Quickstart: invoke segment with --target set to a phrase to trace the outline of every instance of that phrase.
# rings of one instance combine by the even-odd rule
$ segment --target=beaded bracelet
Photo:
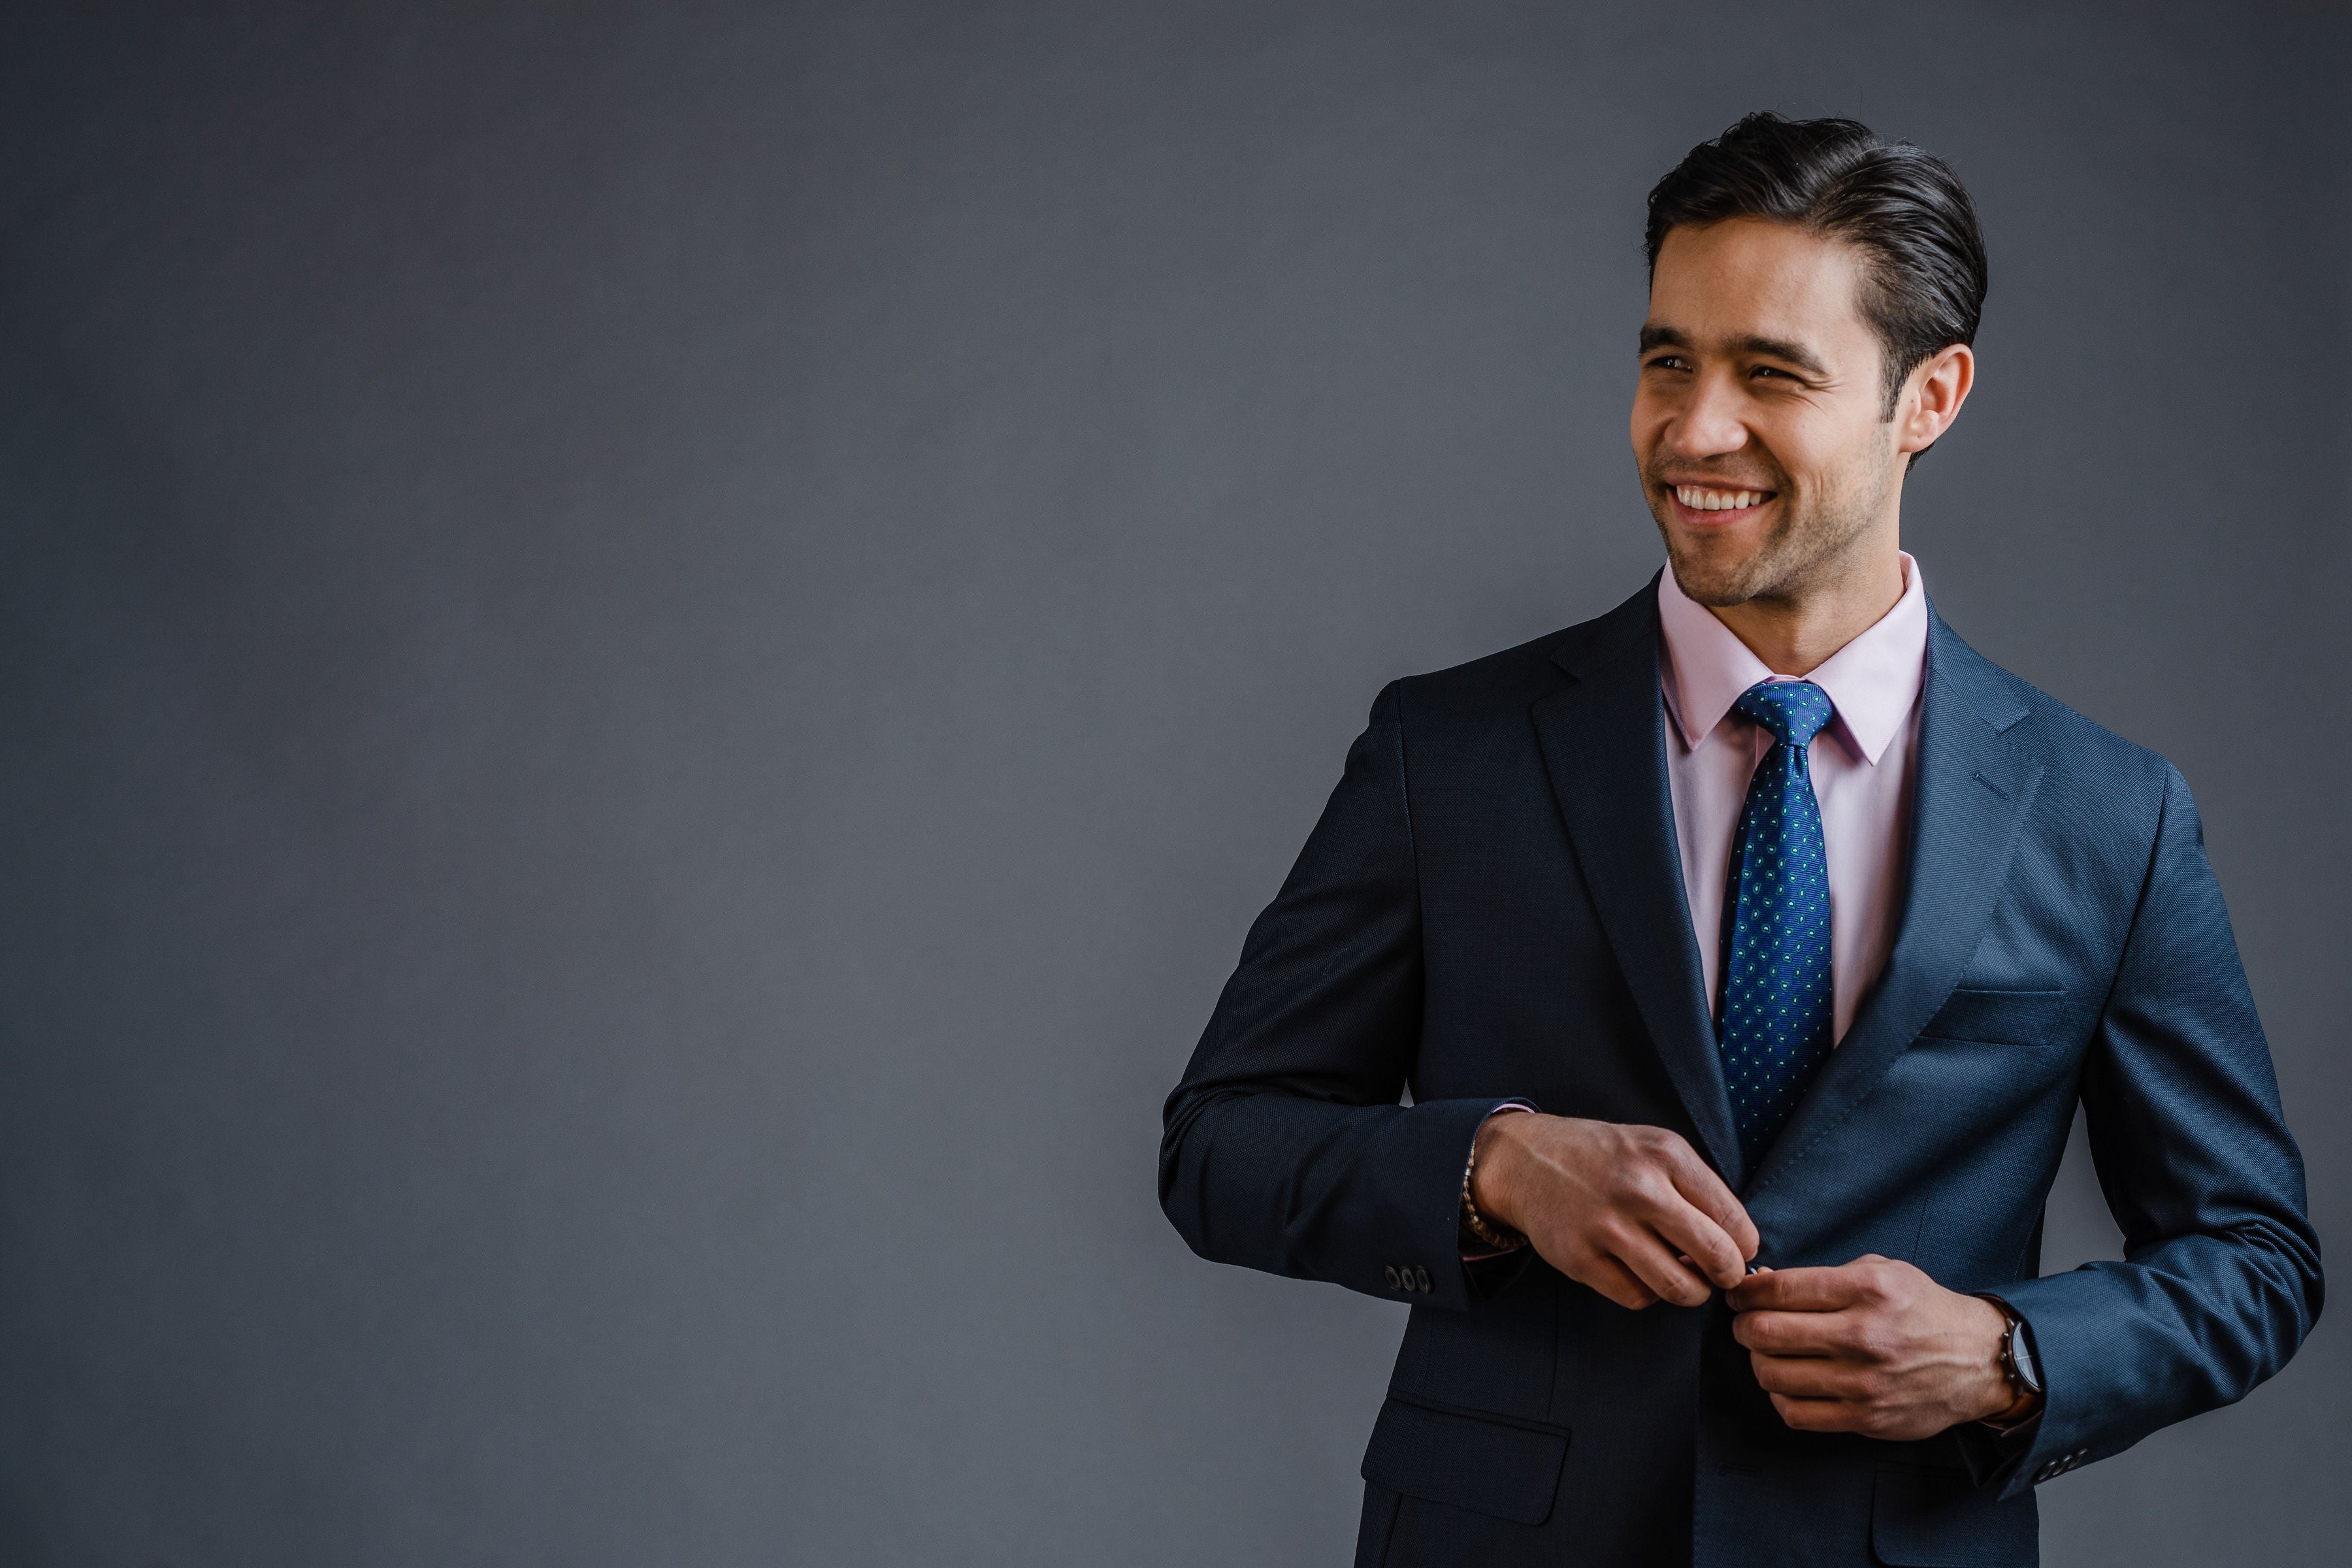
[[[1503,1251],[1513,1250],[1527,1244],[1527,1237],[1512,1227],[1486,1219],[1476,1208],[1471,1195],[1472,1182],[1475,1174],[1476,1147],[1475,1138],[1469,1158],[1466,1162],[1460,1198],[1460,1215],[1463,1225],[1481,1242]]]

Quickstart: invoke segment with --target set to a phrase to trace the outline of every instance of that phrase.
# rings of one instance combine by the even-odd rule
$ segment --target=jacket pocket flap
[[[1365,1480],[1393,1492],[1467,1509],[1526,1525],[1541,1524],[1551,1512],[1569,1444],[1567,1429],[1541,1426],[1391,1399],[1382,1407],[1360,1471]]]
[[[2000,990],[1957,988],[1920,1033],[1922,1037],[2045,1047],[2054,1037],[2063,1012],[2064,990]]]

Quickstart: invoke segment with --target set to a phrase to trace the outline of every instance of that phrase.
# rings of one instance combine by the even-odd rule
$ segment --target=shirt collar
[[[1903,552],[1906,588],[1895,606],[1805,677],[1829,696],[1849,743],[1874,767],[1907,718],[1924,681],[1928,616],[1922,574],[1915,559]],[[1694,749],[1723,721],[1741,694],[1758,683],[1777,678],[1719,618],[1682,593],[1670,568],[1660,574],[1658,595],[1664,657],[1662,662],[1668,709],[1687,746]]]

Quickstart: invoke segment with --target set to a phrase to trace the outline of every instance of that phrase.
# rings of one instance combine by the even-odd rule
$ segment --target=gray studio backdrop
[[[0,38],[0,1553],[5,1565],[1305,1564],[1342,1562],[1400,1308],[1193,1260],[1154,1206],[1158,1107],[1382,682],[1518,641],[1614,605],[1660,558],[1625,447],[1643,193],[1680,152],[1750,107],[1856,114],[1946,153],[1979,198],[1995,260],[1978,395],[1912,487],[1906,534],[1942,609],[1982,650],[2180,764],[2198,790],[2335,1258],[2352,1236],[2346,1141],[2347,320],[2347,28],[2318,6],[444,5],[6,8]],[[2053,1563],[2315,1563],[2352,1531],[2347,1337],[2330,1321],[2277,1384],[2042,1491]],[[2053,1203],[2052,1268],[2116,1245],[2079,1163]]]

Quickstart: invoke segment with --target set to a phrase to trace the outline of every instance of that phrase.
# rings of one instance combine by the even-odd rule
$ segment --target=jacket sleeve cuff
[[[1498,1248],[1475,1234],[1466,1224],[1468,1183],[1475,1165],[1475,1139],[1487,1121],[1496,1115],[1517,1112],[1538,1112],[1539,1108],[1528,1100],[1517,1099],[1496,1104],[1472,1127],[1470,1145],[1465,1150],[1463,1195],[1457,1206],[1457,1236],[1462,1276],[1469,1302],[1475,1303],[1493,1300],[1524,1274],[1536,1254],[1524,1240],[1515,1246]]]
[[[1463,1310],[1500,1287],[1496,1274],[1515,1275],[1530,1250],[1523,1248],[1482,1265],[1465,1264],[1460,1256],[1462,1177],[1480,1127],[1507,1100],[1424,1100],[1405,1110],[1389,1140],[1389,1173],[1381,1183],[1402,1213],[1391,1213],[1403,1223],[1374,1226],[1382,1256],[1360,1258],[1368,1277],[1360,1288],[1375,1296],[1409,1304]],[[1473,1268],[1482,1270],[1474,1285]]]
[[[1980,1428],[1981,1442],[1963,1445],[1980,1483],[2006,1500],[2130,1445],[2102,1430],[2098,1355],[2105,1315],[2092,1283],[2078,1271],[2004,1286],[1999,1298],[2025,1322],[2044,1385],[2042,1405],[2033,1415],[2003,1433]]]

